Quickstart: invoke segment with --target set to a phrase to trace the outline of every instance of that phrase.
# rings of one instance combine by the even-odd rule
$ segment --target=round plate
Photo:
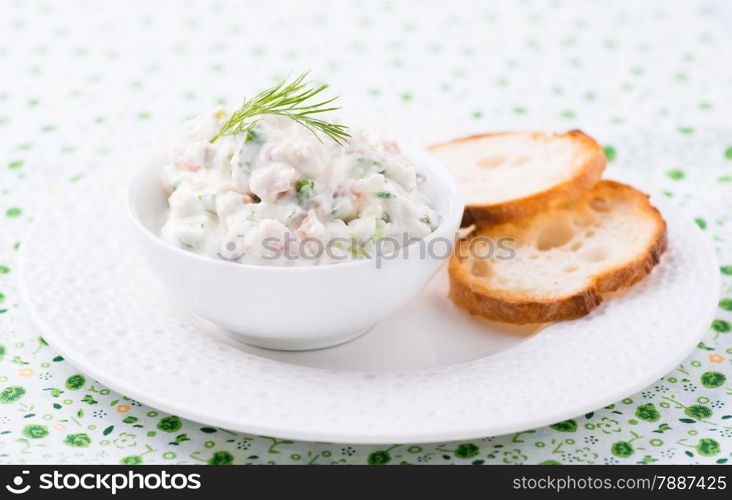
[[[266,351],[240,344],[213,326],[195,318],[168,298],[130,245],[123,196],[125,181],[115,175],[91,177],[69,187],[36,224],[23,245],[21,260],[21,286],[28,309],[53,347],[81,370],[114,389],[147,404],[193,420],[237,431],[306,440],[360,443],[433,442],[502,434],[546,425],[597,409],[639,390],[666,374],[692,350],[711,322],[718,297],[719,277],[712,250],[694,224],[673,208],[655,200],[668,222],[669,248],[650,278],[622,294],[618,294],[583,319],[549,325],[541,329],[510,329],[469,317],[446,300],[447,283],[443,271],[411,304],[356,341],[334,348],[307,352]]]

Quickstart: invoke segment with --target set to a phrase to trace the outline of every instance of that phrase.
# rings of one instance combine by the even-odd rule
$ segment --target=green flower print
[[[18,217],[22,214],[22,210],[19,208],[15,207],[11,207],[6,210],[6,216],[10,218],[14,218]]]
[[[513,465],[521,465],[526,461],[528,457],[522,453],[520,449],[516,449],[512,450],[508,450],[503,452],[503,457],[502,462],[506,464]]]
[[[65,383],[65,387],[70,390],[77,390],[84,386],[86,380],[84,376],[80,374],[74,374],[67,378]]]
[[[142,464],[143,460],[142,456],[138,455],[131,455],[121,459],[120,463],[123,465],[137,465]]]
[[[588,447],[582,447],[584,448],[579,448],[575,450],[574,459],[578,462],[583,463],[594,464],[596,459],[598,458],[598,454],[594,452]]]
[[[562,422],[561,422],[550,425],[551,428],[560,432],[576,432],[578,427],[576,421],[572,420],[567,420]]]
[[[474,457],[479,454],[480,448],[472,443],[464,443],[459,445],[458,445],[454,452],[456,457],[465,459]]]
[[[615,161],[617,155],[616,154],[616,149],[612,146],[607,144],[604,148],[605,155],[608,162],[612,162]]]
[[[122,432],[117,439],[115,439],[111,442],[118,448],[131,447],[136,446],[135,434],[128,433]]]
[[[689,417],[699,420],[703,420],[711,417],[713,413],[711,409],[705,406],[701,405],[693,405],[686,408],[684,412]]]
[[[64,443],[71,447],[84,448],[89,447],[92,441],[88,435],[84,433],[77,434],[70,434],[65,437]]]
[[[611,453],[616,456],[621,458],[625,458],[630,456],[634,453],[634,449],[630,443],[625,441],[619,441],[612,444],[611,449]]]
[[[599,423],[597,423],[597,428],[604,434],[608,434],[621,432],[620,426],[618,425],[619,423],[617,420],[606,417],[602,417]]]
[[[726,381],[726,375],[719,372],[713,371],[711,372],[706,372],[701,375],[701,382],[704,387],[711,388],[716,388],[722,386]]]
[[[169,416],[161,419],[157,424],[157,428],[162,431],[171,433],[180,430],[182,427],[182,423],[178,416]]]
[[[697,444],[695,448],[698,453],[703,456],[713,456],[719,454],[721,450],[719,443],[715,440],[710,438],[702,438]]]
[[[379,450],[372,453],[368,456],[367,463],[370,465],[385,465],[391,461],[391,457],[388,451]]]
[[[9,404],[18,401],[26,392],[26,388],[19,386],[11,386],[4,389],[0,394],[0,404]]]
[[[659,420],[661,416],[653,403],[649,403],[637,407],[635,414],[639,419],[649,422],[654,422]]]
[[[536,465],[562,465],[562,463],[556,460],[545,460],[547,461],[543,461]]]
[[[728,322],[724,320],[719,319],[715,319],[712,323],[712,327],[716,332],[721,333],[726,333],[732,331],[732,325]]]
[[[226,451],[216,451],[212,456],[207,462],[210,465],[230,465],[233,463],[234,459],[233,455]]]
[[[38,439],[46,437],[49,433],[47,426],[43,425],[35,424],[31,424],[26,426],[21,430],[22,434],[28,438],[33,439]]]

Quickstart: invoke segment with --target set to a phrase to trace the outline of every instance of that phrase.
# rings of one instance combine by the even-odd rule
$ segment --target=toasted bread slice
[[[547,322],[577,318],[587,314],[601,303],[602,295],[633,285],[651,272],[667,246],[665,221],[648,200],[648,196],[627,185],[603,179],[580,199],[566,206],[559,207],[525,220],[478,228],[459,242],[455,253],[449,262],[450,299],[471,313],[495,320],[519,324]]]
[[[603,149],[590,137],[577,129],[566,133],[549,135],[539,132],[508,132],[473,136],[429,147],[429,150],[453,170],[462,186],[466,205],[462,225],[500,223],[516,220],[534,214],[558,204],[564,204],[578,199],[599,180],[607,164]]]

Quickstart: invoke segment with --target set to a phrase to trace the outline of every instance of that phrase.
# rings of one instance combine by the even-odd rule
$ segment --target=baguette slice
[[[517,324],[548,322],[578,318],[587,314],[601,303],[602,295],[633,285],[651,272],[667,245],[665,221],[648,200],[648,196],[627,185],[603,179],[580,199],[567,206],[556,208],[526,220],[478,228],[460,242],[449,264],[450,286],[449,296],[457,304],[471,313],[490,319]],[[493,243],[480,243],[479,237],[488,238]],[[486,258],[492,244],[494,252],[490,258]],[[508,258],[511,248],[516,252],[513,258]],[[474,252],[469,251],[472,240]]]
[[[604,151],[592,138],[577,129],[566,133],[549,135],[539,132],[508,132],[473,136],[429,147],[429,150],[448,166],[456,175],[463,189],[466,204],[462,226],[507,222],[529,216],[556,205],[573,201],[579,198],[599,180],[606,165]]]

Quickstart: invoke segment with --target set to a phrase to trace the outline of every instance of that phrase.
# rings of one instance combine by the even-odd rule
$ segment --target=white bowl
[[[437,272],[449,255],[463,212],[462,196],[456,180],[448,169],[426,151],[414,150],[406,153],[426,179],[421,186],[441,218],[440,225],[422,241],[413,243],[391,260],[381,260],[379,267],[372,258],[325,265],[289,267],[250,265],[213,259],[177,248],[161,239],[159,233],[167,211],[167,198],[161,184],[162,157],[133,176],[128,193],[128,206],[134,237],[151,269],[172,294],[189,310],[231,332],[242,341],[261,347],[284,350],[303,350],[332,346],[355,338],[403,306],[419,292]],[[423,248],[435,250],[421,252]]]

